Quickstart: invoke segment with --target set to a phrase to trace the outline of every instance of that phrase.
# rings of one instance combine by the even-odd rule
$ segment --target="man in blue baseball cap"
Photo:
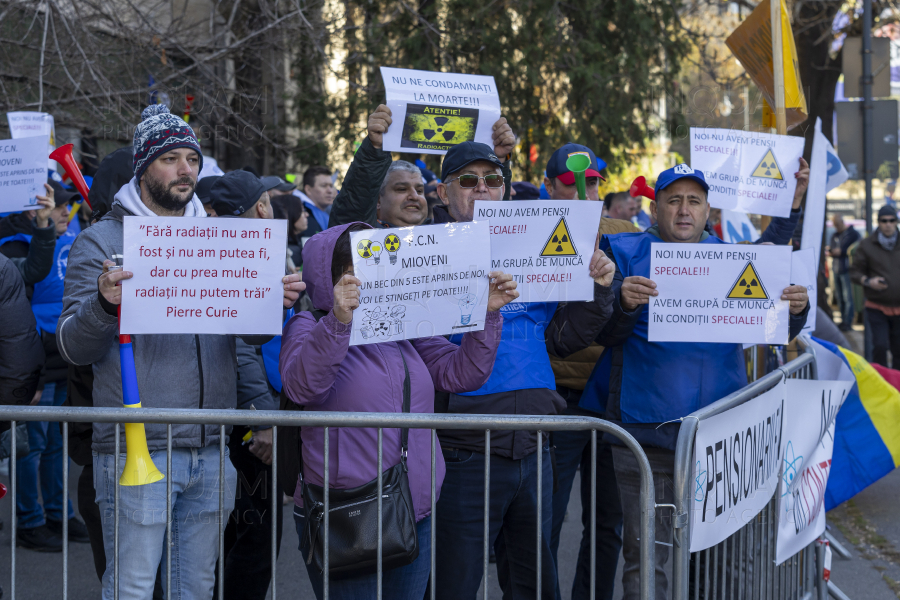
[[[707,199],[709,187],[702,172],[682,163],[661,173],[655,186],[656,198],[649,206],[658,224],[641,233],[604,236],[600,246],[617,265],[613,288],[616,299],[613,304],[613,317],[597,340],[612,351],[610,371],[606,381],[595,380],[596,370],[587,387],[602,385],[608,390],[607,419],[619,424],[635,437],[647,454],[653,472],[657,502],[674,504],[674,453],[680,419],[738,390],[748,384],[742,344],[716,343],[662,343],[648,341],[648,311],[643,307],[657,294],[655,282],[649,279],[651,248],[655,242],[721,245],[725,243],[705,230],[710,208]],[[635,457],[616,439],[612,437],[614,464],[623,513],[624,598],[638,598],[640,585],[639,544],[640,531],[639,470]],[[667,581],[664,568],[672,542],[671,512],[656,511],[656,599],[667,598]],[[791,339],[799,334],[806,321],[809,305],[806,286],[792,285],[783,290],[781,299],[789,301],[789,327]],[[757,243],[770,241],[771,236],[765,234]]]
[[[585,154],[591,158],[590,167],[585,171],[587,199],[595,201],[599,200],[599,180],[604,179],[600,172],[608,165],[601,159],[597,158],[593,151],[588,147],[570,142],[555,151],[548,162],[545,172],[544,185],[549,194],[551,199],[570,200],[577,198],[577,191],[574,174],[566,165],[567,159],[573,154]]]

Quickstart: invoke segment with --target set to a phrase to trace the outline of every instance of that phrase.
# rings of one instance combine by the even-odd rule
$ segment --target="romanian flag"
[[[832,466],[825,495],[825,510],[831,510],[897,468],[900,464],[900,372],[867,363],[861,356],[834,344],[813,338],[819,380],[852,381],[856,383],[837,414]]]

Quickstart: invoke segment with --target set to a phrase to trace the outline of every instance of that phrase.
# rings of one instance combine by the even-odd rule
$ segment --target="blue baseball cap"
[[[682,163],[672,168],[662,172],[657,179],[654,192],[657,194],[661,191],[679,179],[689,178],[700,184],[704,191],[708,193],[709,187],[702,171],[693,169],[689,165]]]
[[[605,178],[599,172],[608,166],[602,159],[598,159],[592,150],[588,147],[570,142],[555,151],[548,162],[546,169],[546,176],[551,179],[555,178],[559,178],[564,185],[574,185],[575,182],[574,173],[566,167],[566,161],[571,154],[582,153],[587,154],[590,158],[591,162],[588,168],[585,172],[585,177],[598,177],[605,181]]]
[[[481,161],[489,162],[501,168],[503,167],[503,162],[497,157],[492,148],[483,143],[469,141],[458,144],[450,148],[443,159],[441,177],[441,182],[446,182],[449,176],[474,162]]]

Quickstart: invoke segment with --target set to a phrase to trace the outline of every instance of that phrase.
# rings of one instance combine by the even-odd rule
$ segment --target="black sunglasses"
[[[461,188],[470,189],[476,188],[480,179],[484,179],[485,185],[489,188],[499,188],[503,186],[504,180],[502,176],[500,175],[493,174],[481,177],[473,174],[467,174],[457,177],[455,180],[458,180]],[[455,179],[452,179],[444,183],[451,183]]]
[[[894,218],[881,218],[880,220],[879,218],[879,223],[896,223],[898,219]]]

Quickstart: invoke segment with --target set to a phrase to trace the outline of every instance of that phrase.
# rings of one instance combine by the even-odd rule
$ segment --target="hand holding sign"
[[[49,184],[44,183],[44,187],[46,191],[46,195],[36,195],[37,203],[41,208],[36,209],[34,217],[38,228],[46,228],[49,224],[49,217],[55,207],[54,190]]]
[[[306,284],[301,281],[301,273],[284,276],[282,280],[284,284],[283,304],[285,308],[289,308],[294,305],[299,298],[300,293],[305,290]]]
[[[516,138],[505,117],[500,117],[492,127],[492,140],[494,147],[494,153],[502,159],[511,154],[516,144]]]
[[[359,279],[349,273],[343,275],[334,288],[333,311],[337,319],[344,324],[349,324],[352,320],[352,312],[359,307],[359,301],[360,297],[359,286],[363,284]]]
[[[796,315],[802,313],[809,301],[808,292],[807,288],[802,285],[792,285],[784,289],[781,299],[790,301],[790,306],[789,310],[791,314]]]
[[[490,286],[487,310],[490,312],[499,310],[504,306],[519,297],[519,292],[516,290],[517,284],[514,280],[512,275],[498,271],[492,271],[489,275],[491,281]]]
[[[100,293],[106,301],[114,305],[118,305],[121,303],[122,289],[119,284],[123,280],[130,279],[134,276],[132,272],[122,270],[110,271],[111,267],[115,267],[115,262],[111,260],[105,260],[103,263],[103,271],[101,275],[98,279],[98,289]]]
[[[627,312],[632,312],[637,309],[639,305],[648,304],[651,296],[658,296],[656,283],[650,279],[638,276],[631,276],[624,279],[621,289],[621,298],[620,303],[622,308]]]
[[[383,104],[380,104],[373,113],[369,116],[367,126],[368,137],[370,141],[375,148],[381,149],[383,144],[383,138],[392,122],[392,114],[390,108]]]
[[[616,269],[615,265],[606,255],[603,251],[599,250],[600,235],[598,234],[593,255],[590,262],[590,275],[598,285],[605,287],[609,287],[613,280]]]
[[[808,188],[810,175],[810,167],[806,160],[802,157],[800,157],[800,170],[794,174],[797,184],[793,200],[792,209],[796,210],[800,208],[803,196]]]

